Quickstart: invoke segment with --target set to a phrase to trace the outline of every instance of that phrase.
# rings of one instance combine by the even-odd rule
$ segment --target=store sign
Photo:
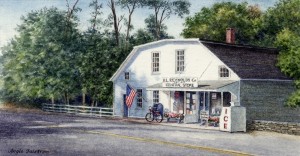
[[[223,122],[223,127],[224,129],[228,129],[228,126],[229,120],[227,112],[227,108],[225,108],[225,114],[223,118],[224,124]]]
[[[223,107],[222,110],[220,118],[220,130],[225,131],[229,131],[230,133],[232,125],[231,124],[231,108],[229,107]]]
[[[196,78],[191,78],[187,77],[183,78],[173,77],[169,77],[171,78],[163,78],[162,86],[164,87],[179,88],[194,88],[198,87],[198,79]]]

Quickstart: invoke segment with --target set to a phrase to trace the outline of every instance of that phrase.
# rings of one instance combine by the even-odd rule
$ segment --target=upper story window
[[[153,91],[153,104],[159,103],[159,91],[155,90],[157,91]]]
[[[137,99],[136,97],[137,101],[137,107],[142,107],[143,103],[143,96],[142,98],[143,93],[142,89],[137,89]]]
[[[229,70],[224,66],[220,66],[219,69],[219,77],[222,78],[228,78],[230,75]]]
[[[183,50],[177,50],[176,53],[176,72],[183,72],[185,69],[185,51]]]
[[[125,80],[129,80],[130,79],[129,72],[125,72],[124,74]]]
[[[154,73],[158,73],[159,71],[160,62],[160,58],[158,57],[160,57],[160,53],[158,52],[153,52],[152,55],[152,72]]]

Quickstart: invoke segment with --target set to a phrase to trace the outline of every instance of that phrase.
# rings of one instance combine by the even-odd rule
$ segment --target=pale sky
[[[66,0],[0,0],[0,48],[4,45],[12,38],[18,33],[15,30],[18,24],[20,24],[20,18],[23,14],[25,17],[27,13],[31,12],[31,10],[38,10],[44,7],[49,7],[53,6],[62,9],[66,10]],[[180,35],[184,27],[183,24],[185,20],[178,17],[173,16],[164,23],[168,26],[168,33],[176,38],[182,38]],[[77,14],[80,18],[80,29],[83,30],[87,29],[88,24],[87,20],[90,19],[90,13],[92,10],[88,7],[91,0],[79,0],[78,6],[83,10]],[[215,3],[225,1],[244,2],[245,0],[190,0],[191,5],[190,12],[190,16],[194,15],[195,13],[200,11],[202,7],[209,7]],[[145,9],[139,9],[134,12],[133,19],[134,30],[145,27],[144,23],[144,19],[154,11],[143,8]],[[268,7],[272,7],[279,0],[246,0],[251,5],[258,4],[265,11]],[[102,17],[105,19],[110,12],[106,6],[108,0],[100,0],[104,7]],[[127,13],[127,10],[117,10],[119,15]],[[72,5],[76,0],[69,0]]]

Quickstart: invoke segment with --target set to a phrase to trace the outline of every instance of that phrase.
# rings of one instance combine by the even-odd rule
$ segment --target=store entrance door
[[[207,111],[208,113],[209,109],[209,93],[207,92],[199,92],[199,110],[202,111]]]
[[[123,97],[123,106],[124,110],[123,115],[124,117],[128,117],[128,107],[126,103],[126,94],[124,94]]]
[[[196,92],[186,92],[186,114],[197,114],[196,111]]]

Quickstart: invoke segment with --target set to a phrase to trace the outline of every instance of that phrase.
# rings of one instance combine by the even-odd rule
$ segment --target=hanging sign
[[[194,88],[198,87],[198,79],[196,78],[191,78],[187,77],[183,78],[173,77],[169,77],[171,78],[163,78],[162,87],[177,88]]]

